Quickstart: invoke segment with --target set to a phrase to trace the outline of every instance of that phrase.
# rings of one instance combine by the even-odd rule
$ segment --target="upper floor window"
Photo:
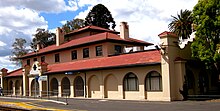
[[[41,58],[41,62],[45,62],[45,56],[42,56]]]
[[[102,46],[96,46],[96,56],[102,56],[103,54],[102,50]]]
[[[148,73],[146,78],[145,85],[146,88],[144,88],[148,91],[162,91],[162,78],[160,74],[161,73],[159,73],[155,71],[151,71],[153,72]]]
[[[30,65],[30,60],[29,58],[26,62],[27,65]]]
[[[77,50],[74,50],[71,52],[72,60],[77,59]]]
[[[33,61],[37,61],[37,58],[34,58]]]
[[[55,62],[60,62],[60,58],[59,54],[55,54]]]
[[[123,86],[125,91],[138,91],[139,89],[139,85],[137,76],[133,73],[129,72],[131,73],[126,74],[123,81]]]
[[[85,58],[89,57],[89,48],[84,48],[83,51],[83,58]]]
[[[118,45],[115,45],[115,54],[119,54],[122,53],[122,46]]]

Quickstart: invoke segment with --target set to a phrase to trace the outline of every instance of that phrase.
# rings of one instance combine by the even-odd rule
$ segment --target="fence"
[[[29,91],[26,92],[26,96],[23,95],[23,92],[19,91],[21,90],[16,90],[14,93],[13,90],[3,90],[1,95],[7,97],[25,98],[40,99],[44,99],[53,100],[65,102],[67,105],[68,103],[68,99],[70,95],[70,93],[65,91],[66,92],[62,92],[62,94],[59,94],[58,91],[40,91],[42,92],[37,91],[33,91],[29,92]]]

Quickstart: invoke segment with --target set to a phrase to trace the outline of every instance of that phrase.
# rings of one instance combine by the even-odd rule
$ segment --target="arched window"
[[[124,89],[124,91],[138,91],[139,89],[138,85],[139,87],[138,79],[136,75],[132,73],[129,73],[125,75],[123,82],[124,84],[123,83]]]
[[[145,90],[150,91],[162,91],[162,78],[160,74],[161,73],[155,72],[157,71],[153,71],[149,73],[148,72],[145,82]]]

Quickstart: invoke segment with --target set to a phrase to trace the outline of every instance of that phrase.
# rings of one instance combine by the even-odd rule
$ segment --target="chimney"
[[[5,68],[3,68],[2,70],[1,68],[2,75],[1,76],[3,77],[7,76],[7,71],[9,71]]]
[[[128,39],[129,37],[129,26],[127,22],[121,22],[120,29],[120,38],[124,39]]]
[[[59,28],[61,27],[57,27],[56,32],[56,46],[57,46],[61,45],[64,41],[64,31],[61,29]]]

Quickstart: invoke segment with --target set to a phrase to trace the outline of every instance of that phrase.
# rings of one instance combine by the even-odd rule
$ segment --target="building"
[[[215,75],[206,75],[202,64],[191,58],[190,44],[183,49],[180,49],[178,45],[178,36],[166,31],[158,35],[160,36],[161,42],[161,50],[146,50],[144,48],[154,44],[132,38],[129,37],[129,27],[126,22],[122,22],[120,26],[120,33],[118,32],[94,26],[88,26],[66,34],[59,28],[57,28],[56,37],[56,44],[51,46],[40,49],[38,44],[38,50],[35,52],[29,53],[20,58],[22,60],[23,64],[22,68],[9,72],[4,68],[1,70],[4,89],[9,91],[12,95],[35,96],[44,96],[48,91],[52,95],[75,97],[88,98],[98,98],[139,100],[160,101],[165,101],[182,100],[183,98],[179,91],[183,89],[183,84],[187,84],[189,94],[204,94],[212,90],[216,90],[217,88],[211,80],[217,76]]]

